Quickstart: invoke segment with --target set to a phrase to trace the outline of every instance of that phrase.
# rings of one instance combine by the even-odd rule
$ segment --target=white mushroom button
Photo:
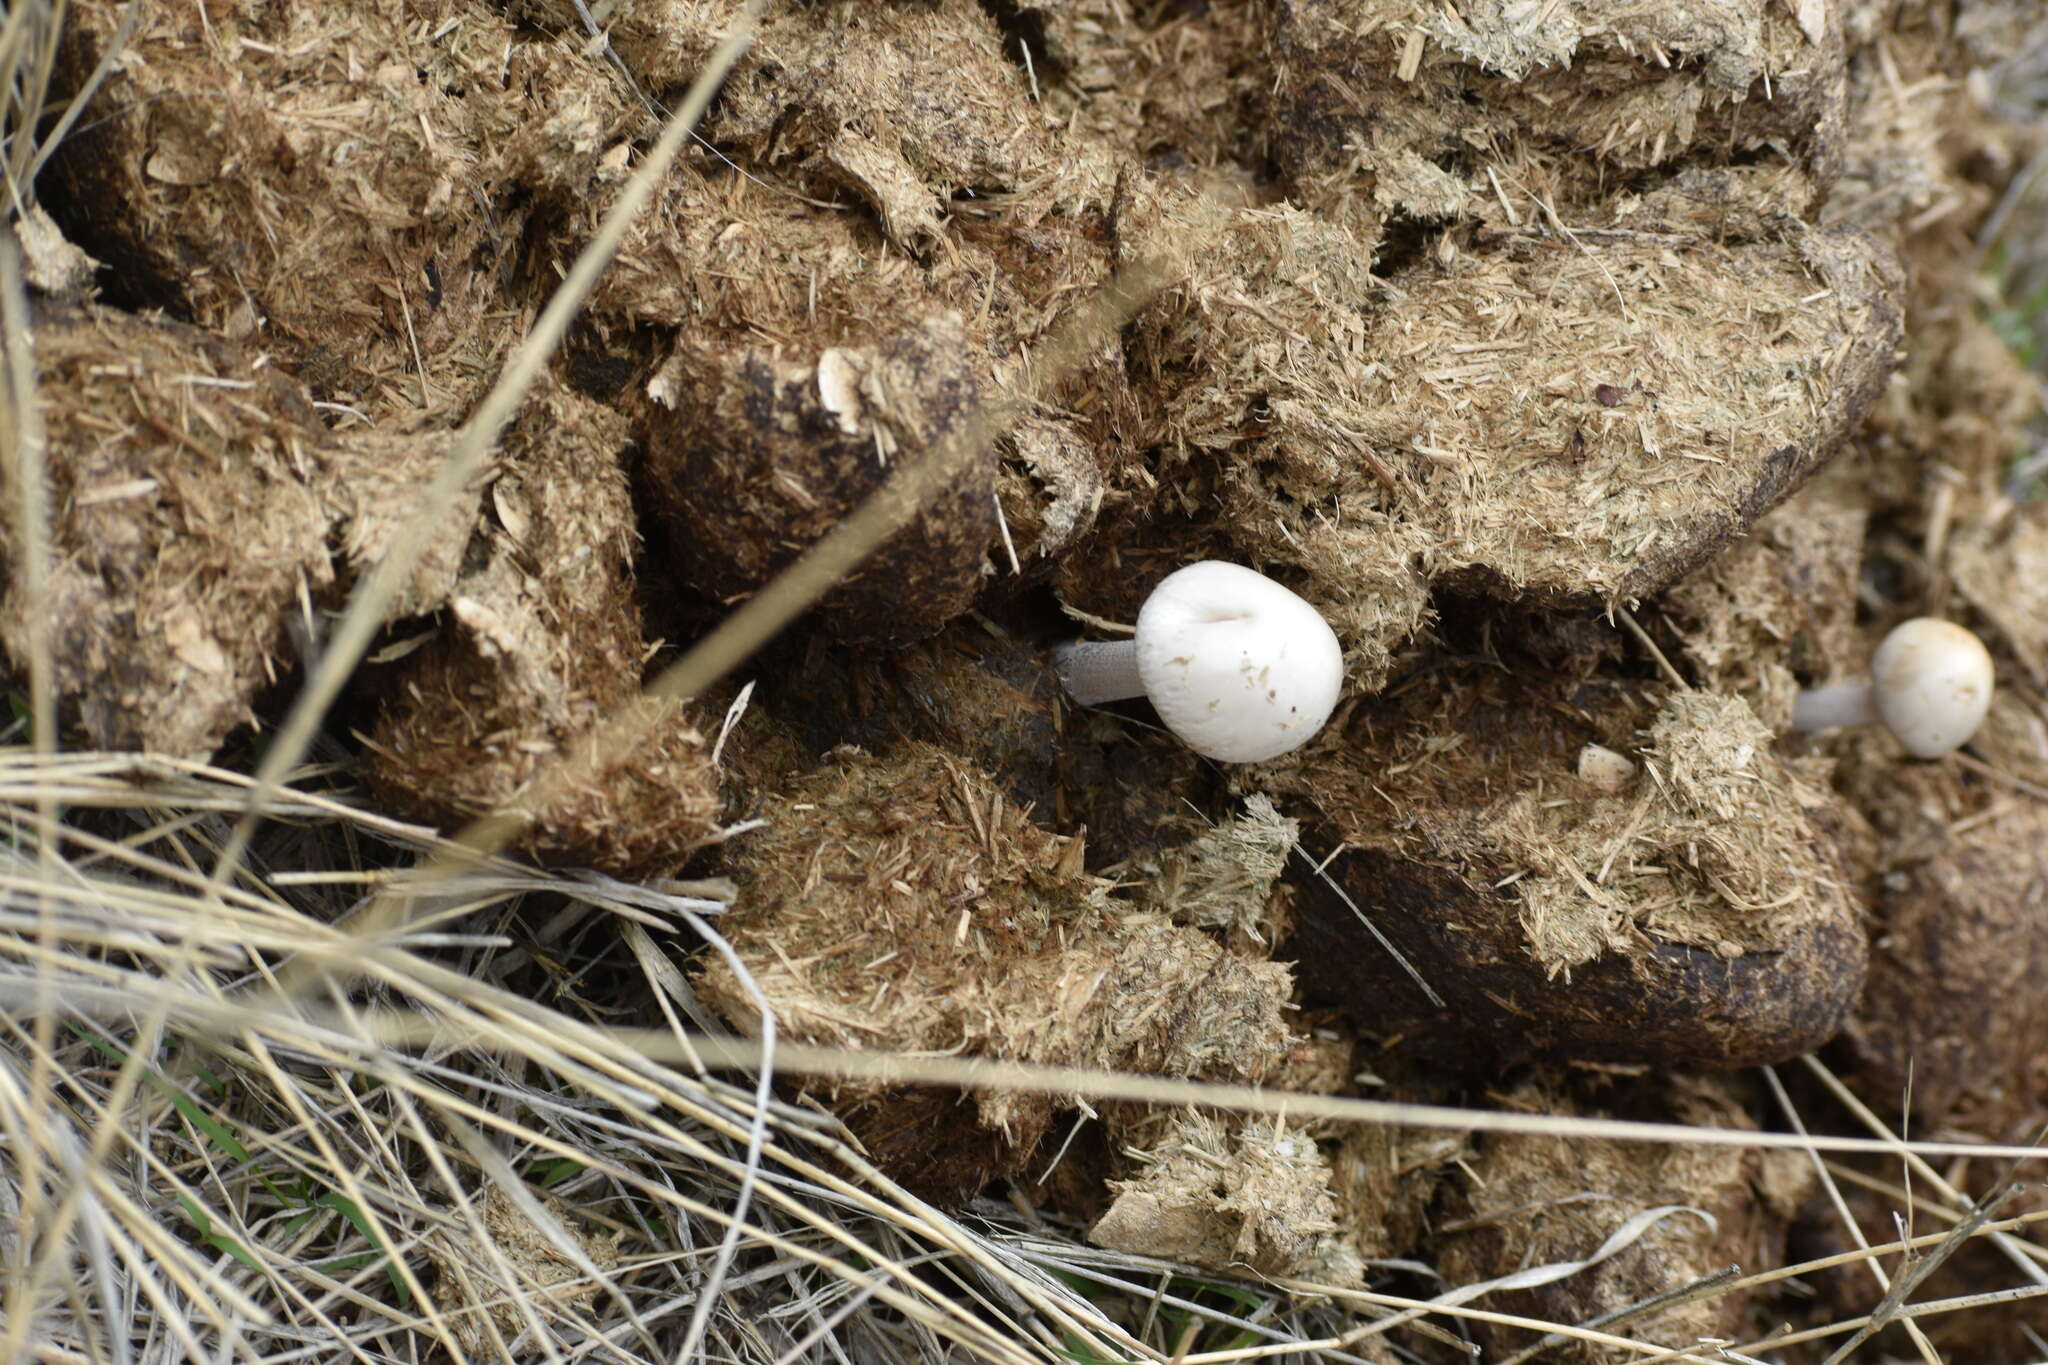
[[[1056,650],[1061,683],[1076,701],[1090,706],[1141,695],[1149,698],[1168,729],[1197,752],[1224,762],[1257,762],[1286,753],[1310,739],[1328,719],[1342,686],[1342,652],[1333,631],[1311,605],[1278,583],[1242,566],[1208,560],[1184,567],[1162,581],[1143,605],[1132,641],[1069,643]]]
[[[1938,758],[1967,743],[1984,720],[1992,700],[1994,670],[1989,652],[1975,635],[1958,625],[1934,618],[1916,618],[1902,623],[1887,635],[1873,655],[1871,680],[1803,691],[1795,701],[1793,725],[1796,730],[1810,731],[1882,721],[1909,753],[1922,758]]]

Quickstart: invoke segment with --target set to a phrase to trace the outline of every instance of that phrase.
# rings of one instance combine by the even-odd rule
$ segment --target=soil
[[[1781,1121],[1739,1069],[1827,1048],[1872,1106],[1948,1132],[2010,1138],[2048,1117],[2031,985],[2047,957],[2048,513],[2004,484],[2041,389],[1984,318],[1976,237],[2043,136],[1991,113],[1983,71],[2042,22],[2038,6],[1865,0],[1412,4],[1396,0],[826,0],[776,6],[477,481],[441,526],[350,689],[345,745],[380,806],[439,826],[515,812],[526,856],[634,876],[729,875],[740,895],[720,927],[748,968],[672,943],[702,1000],[740,1031],[772,1008],[785,1039],[1257,1082],[1284,1088],[1747,1126]],[[75,0],[59,70],[74,87],[125,42],[23,222],[52,488],[56,680],[77,745],[202,756],[275,718],[353,587],[388,551],[466,421],[742,5],[735,0],[617,5],[603,46],[544,0],[174,4]],[[1458,1283],[1588,1254],[1632,1216],[1665,1203],[1701,1208],[1524,1308],[1577,1322],[1815,1232],[1800,1172],[1752,1155],[1313,1127],[1126,1106],[1076,1145],[1068,1099],[851,1084],[814,1087],[893,1177],[941,1204],[1007,1191],[1092,1222],[1094,1239],[1227,1271],[1362,1283],[1373,1259],[1424,1260]],[[1322,609],[1345,647],[1346,695],[1321,737],[1281,760],[1226,770],[1189,754],[1136,702],[1082,712],[1058,694],[1048,648],[1135,612],[1168,570],[1204,557],[1257,565]],[[568,791],[528,797],[659,669],[895,476],[945,446],[962,471],[871,558],[715,692],[654,715],[635,746]],[[1786,734],[1798,689],[1857,676],[1884,629],[1926,613],[1979,628],[1998,657],[2000,702],[1965,755],[1921,764],[1881,733]],[[1165,283],[1048,383],[1033,360],[1096,290],[1141,261]],[[1666,1319],[1655,1339],[1747,1335],[1814,1306],[1763,1290]],[[30,603],[10,573],[0,643],[26,661]],[[1938,1340],[1969,1358],[1967,1314]]]

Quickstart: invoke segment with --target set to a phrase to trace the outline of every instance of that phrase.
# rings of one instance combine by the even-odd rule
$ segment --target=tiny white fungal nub
[[[1577,776],[1596,790],[1609,793],[1621,791],[1633,781],[1637,771],[1636,763],[1623,754],[1599,744],[1589,743],[1582,748],[1577,759]]]

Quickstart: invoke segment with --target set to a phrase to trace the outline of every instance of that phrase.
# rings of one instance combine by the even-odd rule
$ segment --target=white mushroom
[[[1923,758],[1941,757],[1970,740],[1988,712],[1993,690],[1993,663],[1987,650],[1974,633],[1937,618],[1914,618],[1893,629],[1874,651],[1871,680],[1802,691],[1795,703],[1793,725],[1796,730],[1810,731],[1882,721],[1912,755]]]
[[[1143,695],[1150,699],[1168,729],[1199,753],[1226,762],[1258,762],[1295,749],[1320,730],[1335,705],[1342,684],[1342,652],[1333,631],[1311,605],[1281,585],[1252,570],[1226,562],[1204,561],[1179,569],[1161,582],[1143,605],[1132,641],[1068,643],[1055,651],[1061,683],[1076,702],[1090,706]]]

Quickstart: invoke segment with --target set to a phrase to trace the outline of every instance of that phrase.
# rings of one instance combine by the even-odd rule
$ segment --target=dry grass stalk
[[[689,989],[660,970],[661,957],[623,959],[598,947],[613,924],[672,926],[681,911],[711,915],[720,902],[502,865],[373,943],[355,937],[345,910],[358,893],[339,880],[438,846],[425,832],[358,812],[313,787],[288,791],[258,865],[316,861],[345,846],[318,826],[351,828],[376,860],[205,895],[205,861],[240,808],[250,779],[193,764],[73,755],[43,760],[20,754],[0,765],[0,801],[21,813],[48,797],[72,807],[51,884],[33,876],[35,849],[20,857],[3,924],[11,1041],[34,1059],[23,1008],[41,993],[92,1023],[59,1034],[49,1108],[5,1108],[13,1144],[75,1171],[89,1121],[116,1134],[111,1151],[134,1153],[163,1192],[140,1204],[103,1181],[85,1186],[80,1304],[49,1301],[34,1320],[55,1340],[128,1321],[107,1311],[134,1290],[193,1333],[234,1332],[250,1360],[268,1359],[304,1332],[444,1334],[452,1346],[540,1331],[568,1349],[624,1299],[642,1329],[660,1336],[694,1301],[669,1268],[687,1266],[726,1222],[720,1205],[743,1176],[756,1101],[695,1067],[761,1057],[759,1046],[687,1030],[649,1035],[605,1027],[595,979],[551,965],[597,949],[612,1001],[635,992],[691,1004]],[[1016,1256],[1026,1229],[975,1232],[896,1190],[815,1114],[777,1104],[769,1106],[756,1213],[708,1331],[743,1359],[768,1359],[740,1324],[766,1292],[814,1331],[846,1293],[873,1290],[915,1333],[960,1340],[988,1359],[1046,1359],[1063,1338],[997,1337],[907,1264],[936,1254],[971,1280],[999,1286],[1104,1350],[1164,1358]],[[1581,1141],[1599,1137],[1783,1147],[1777,1135],[1458,1110],[1405,1111],[1345,1101],[1024,1068],[1007,1077],[1094,1099],[1219,1100],[1308,1117],[1526,1129]],[[471,1129],[563,1208],[543,1240],[620,1241],[620,1262],[580,1289],[505,1219],[504,1171],[481,1166]],[[255,962],[298,952],[364,974],[385,1006],[336,998],[287,1013],[240,1003]],[[135,1104],[109,1114],[107,1086],[130,1039],[120,1020],[136,1007],[168,1009],[180,1052],[154,1058]],[[971,1079],[956,1063],[781,1046],[777,1066],[930,1081]],[[204,1216],[211,1246],[162,1235],[155,1199],[167,1200],[192,1234],[179,1194]],[[54,886],[52,948],[38,948],[30,889]],[[832,1329],[895,1351],[879,1321],[854,1313]],[[1307,1309],[1295,1341],[1325,1340],[1328,1322]],[[1917,1144],[1913,1151],[1993,1155],[1997,1148]],[[393,1298],[391,1273],[413,1277],[412,1299]],[[520,905],[555,904],[539,930]],[[1896,1153],[1900,1143],[1815,1141]],[[57,1251],[23,1228],[42,1264]],[[183,961],[199,973],[167,978],[160,969]],[[619,1350],[646,1350],[627,1326]],[[556,1003],[532,1000],[535,979]]]

